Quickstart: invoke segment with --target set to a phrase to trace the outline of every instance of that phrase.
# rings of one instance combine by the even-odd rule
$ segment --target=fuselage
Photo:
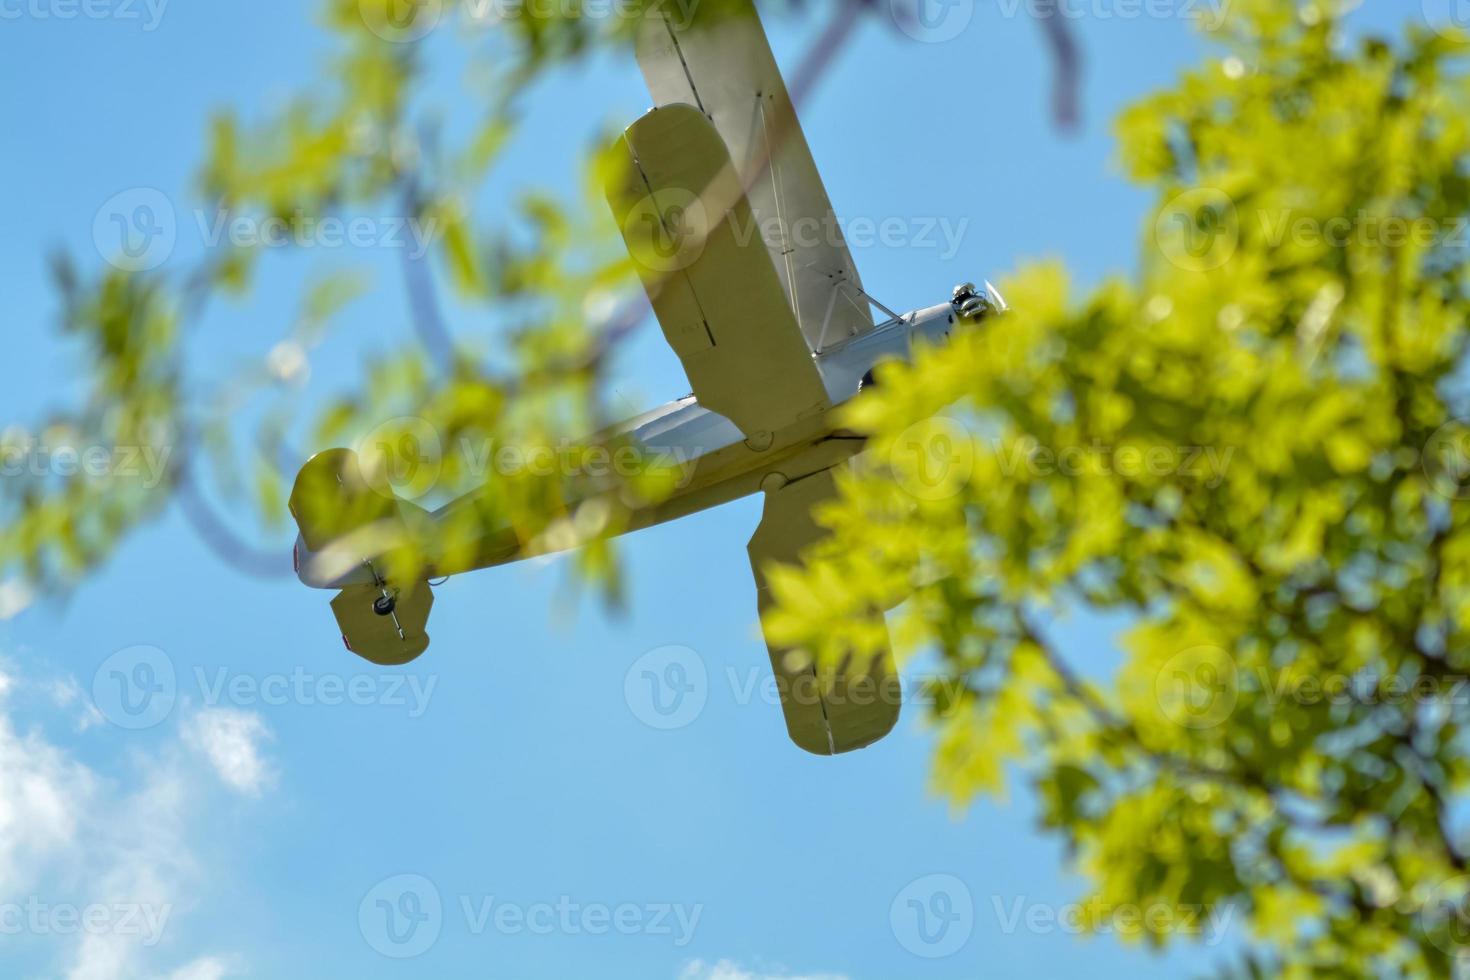
[[[856,396],[876,365],[885,361],[908,359],[915,343],[942,344],[959,319],[954,304],[946,303],[898,316],[812,355],[832,407],[771,434],[768,446],[752,445],[731,420],[700,405],[692,394],[622,422],[610,432],[629,441],[643,457],[674,461],[681,475],[674,492],[657,503],[633,510],[619,527],[623,533],[674,520],[836,466],[863,449],[864,436],[838,426],[836,409]],[[511,562],[565,548],[549,535],[529,543],[508,528],[483,531],[477,545],[452,563],[441,561],[430,569],[431,575],[447,575]],[[340,588],[350,584],[373,581],[373,571],[364,564],[341,574],[324,570],[299,536],[295,553],[298,576],[305,584],[319,588]],[[476,507],[475,491],[432,512],[429,516],[441,526],[452,525],[463,508]]]

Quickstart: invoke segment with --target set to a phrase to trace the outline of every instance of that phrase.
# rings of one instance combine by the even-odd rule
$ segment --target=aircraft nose
[[[997,288],[987,280],[982,293],[973,283],[962,283],[954,288],[952,300],[952,305],[956,313],[963,319],[969,321],[980,321],[992,315],[1003,313],[1009,310],[1009,306]]]

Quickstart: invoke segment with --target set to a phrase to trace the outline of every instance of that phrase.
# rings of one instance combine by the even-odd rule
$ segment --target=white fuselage
[[[841,463],[862,449],[863,435],[838,427],[831,409],[774,433],[769,446],[753,448],[732,421],[706,408],[690,395],[629,419],[612,430],[651,457],[677,461],[683,476],[676,491],[666,499],[631,515],[626,531],[662,523],[755,493],[775,481],[776,487]],[[840,342],[812,355],[833,409],[856,397],[865,376],[881,361],[908,360],[915,341],[942,344],[957,321],[954,305],[944,303],[888,320],[865,333]],[[431,572],[441,576],[506,563],[556,550],[555,546],[528,547],[511,532],[487,531],[475,556],[452,567],[435,566]],[[305,584],[319,588],[337,588],[374,579],[365,564],[341,575],[325,571],[298,536],[295,553],[298,576]],[[432,512],[434,520],[445,523],[460,507],[473,506],[474,492]]]

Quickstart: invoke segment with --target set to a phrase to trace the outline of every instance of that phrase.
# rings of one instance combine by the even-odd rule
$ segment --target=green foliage
[[[103,560],[126,534],[184,491],[198,502],[201,486],[228,503],[240,541],[204,535],[227,558],[258,571],[290,572],[285,547],[264,567],[243,561],[261,532],[287,528],[285,500],[297,468],[310,453],[339,444],[411,445],[384,430],[410,425],[423,458],[378,460],[383,465],[414,468],[413,498],[427,504],[480,488],[473,519],[495,527],[513,526],[528,541],[547,534],[589,544],[581,560],[585,577],[617,595],[617,568],[605,538],[618,528],[618,508],[667,493],[671,475],[643,466],[578,521],[588,488],[569,487],[565,471],[484,471],[492,450],[511,445],[524,457],[542,450],[576,452],[558,440],[606,425],[600,378],[609,340],[590,316],[627,284],[628,263],[606,218],[601,192],[567,201],[528,191],[511,221],[488,227],[472,218],[472,203],[515,133],[516,103],[541,73],[597,44],[624,40],[630,18],[519,17],[494,27],[465,22],[470,12],[453,3],[411,6],[329,0],[323,21],[336,42],[327,76],[262,121],[222,112],[210,122],[198,183],[207,213],[260,226],[273,221],[291,241],[327,217],[388,216],[422,230],[431,252],[403,263],[412,308],[400,313],[403,341],[366,364],[359,389],[331,396],[313,420],[302,408],[311,356],[343,313],[376,287],[346,262],[316,268],[304,289],[296,322],[258,361],[240,366],[203,392],[187,382],[180,346],[189,330],[207,324],[208,301],[220,294],[248,304],[267,245],[222,241],[192,268],[173,261],[151,271],[114,271],[88,282],[64,256],[56,264],[66,330],[87,350],[89,389],[80,408],[59,407],[38,427],[11,426],[2,434],[6,459],[26,462],[26,472],[0,486],[0,578],[18,576],[30,590],[61,591]],[[442,119],[419,96],[432,77],[425,51],[427,45],[460,46],[486,98],[461,145],[447,145]],[[99,464],[96,475],[52,464],[49,446],[110,454],[148,454],[155,464],[130,477]],[[440,269],[446,284],[495,329],[483,335],[441,324],[433,275]],[[393,20],[405,11],[439,18],[423,36]],[[443,554],[444,542],[422,541],[423,559]]]
[[[1346,48],[1325,4],[1237,0],[1217,37],[1221,54],[1119,119],[1123,166],[1156,194],[1137,273],[1076,299],[1062,268],[1030,266],[1006,286],[1015,312],[889,370],[849,411],[873,445],[823,518],[836,530],[819,562],[773,577],[784,606],[773,626],[822,655],[877,642],[871,610],[902,605],[890,624],[901,653],[936,652],[943,670],[932,682],[936,788],[960,808],[1025,777],[1090,884],[1097,926],[1119,905],[1240,909],[1254,942],[1245,975],[1444,976],[1465,942],[1470,846],[1458,829],[1466,798],[1470,596],[1470,416],[1464,370],[1470,292],[1462,222],[1470,213],[1470,104],[1464,39],[1420,29]],[[489,473],[454,447],[496,443],[579,455],[556,439],[604,424],[602,368],[611,339],[590,315],[629,278],[601,203],[595,156],[580,200],[524,193],[515,220],[494,227],[476,219],[473,202],[514,133],[519,99],[546,67],[624,39],[629,22],[545,16],[406,39],[358,0],[329,0],[323,21],[336,40],[328,78],[264,121],[222,114],[211,123],[199,187],[210,207],[296,226],[325,215],[391,212],[437,230],[425,263],[405,265],[416,333],[366,366],[360,384],[305,415],[299,383],[315,347],[374,287],[352,268],[323,269],[304,289],[296,322],[267,354],[203,395],[186,384],[181,344],[217,294],[248,302],[262,248],[218,247],[196,268],[84,275],[66,258],[55,263],[64,332],[87,358],[79,402],[0,436],[6,457],[39,444],[152,454],[155,465],[74,473],[48,464],[0,486],[0,574],[59,590],[105,559],[120,540],[206,471],[221,495],[248,498],[254,528],[283,526],[288,485],[305,453],[336,444],[382,447],[370,476],[423,503],[481,488],[445,541],[418,541],[406,562],[464,560],[452,548],[483,526],[509,527],[534,548],[583,543],[580,573],[617,596],[616,564],[607,539],[620,528],[620,506],[666,494],[675,475],[642,467],[594,503],[558,469]],[[451,145],[421,99],[432,45],[459,46],[487,99],[462,142]],[[1112,676],[1069,660],[1047,633],[1050,620],[1083,609],[1128,616],[1123,662]],[[438,348],[430,269],[496,329]],[[1122,933],[1156,945],[1198,935],[1144,921]],[[239,448],[242,416],[260,419]],[[460,5],[428,5],[452,22]]]
[[[935,788],[960,806],[1003,789],[1008,770],[1036,786],[1046,827],[1064,838],[1099,907],[1234,908],[1249,929],[1254,970],[1277,976],[1444,976],[1465,944],[1470,693],[1470,512],[1465,433],[1470,261],[1462,235],[1470,210],[1470,42],[1421,29],[1349,47],[1323,10],[1256,0],[1234,4],[1218,57],[1123,115],[1119,127],[1127,172],[1157,194],[1137,274],[1077,299],[1060,267],[1027,267],[1005,289],[1014,311],[890,371],[848,411],[850,424],[873,434],[868,460],[824,517],[836,531],[818,563],[778,580],[785,637],[832,657],[861,638],[865,610],[905,604],[890,619],[902,652],[938,651],[944,699],[935,704]],[[1130,621],[1116,672],[1070,660],[1049,635],[1052,621],[1078,610],[1117,612]],[[1133,935],[1154,944],[1199,938],[1185,930],[1141,926]]]

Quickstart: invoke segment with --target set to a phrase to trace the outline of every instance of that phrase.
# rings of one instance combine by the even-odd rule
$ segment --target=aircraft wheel
[[[373,601],[373,611],[380,616],[386,616],[390,615],[394,612],[396,605],[396,597],[389,595],[380,595]]]

